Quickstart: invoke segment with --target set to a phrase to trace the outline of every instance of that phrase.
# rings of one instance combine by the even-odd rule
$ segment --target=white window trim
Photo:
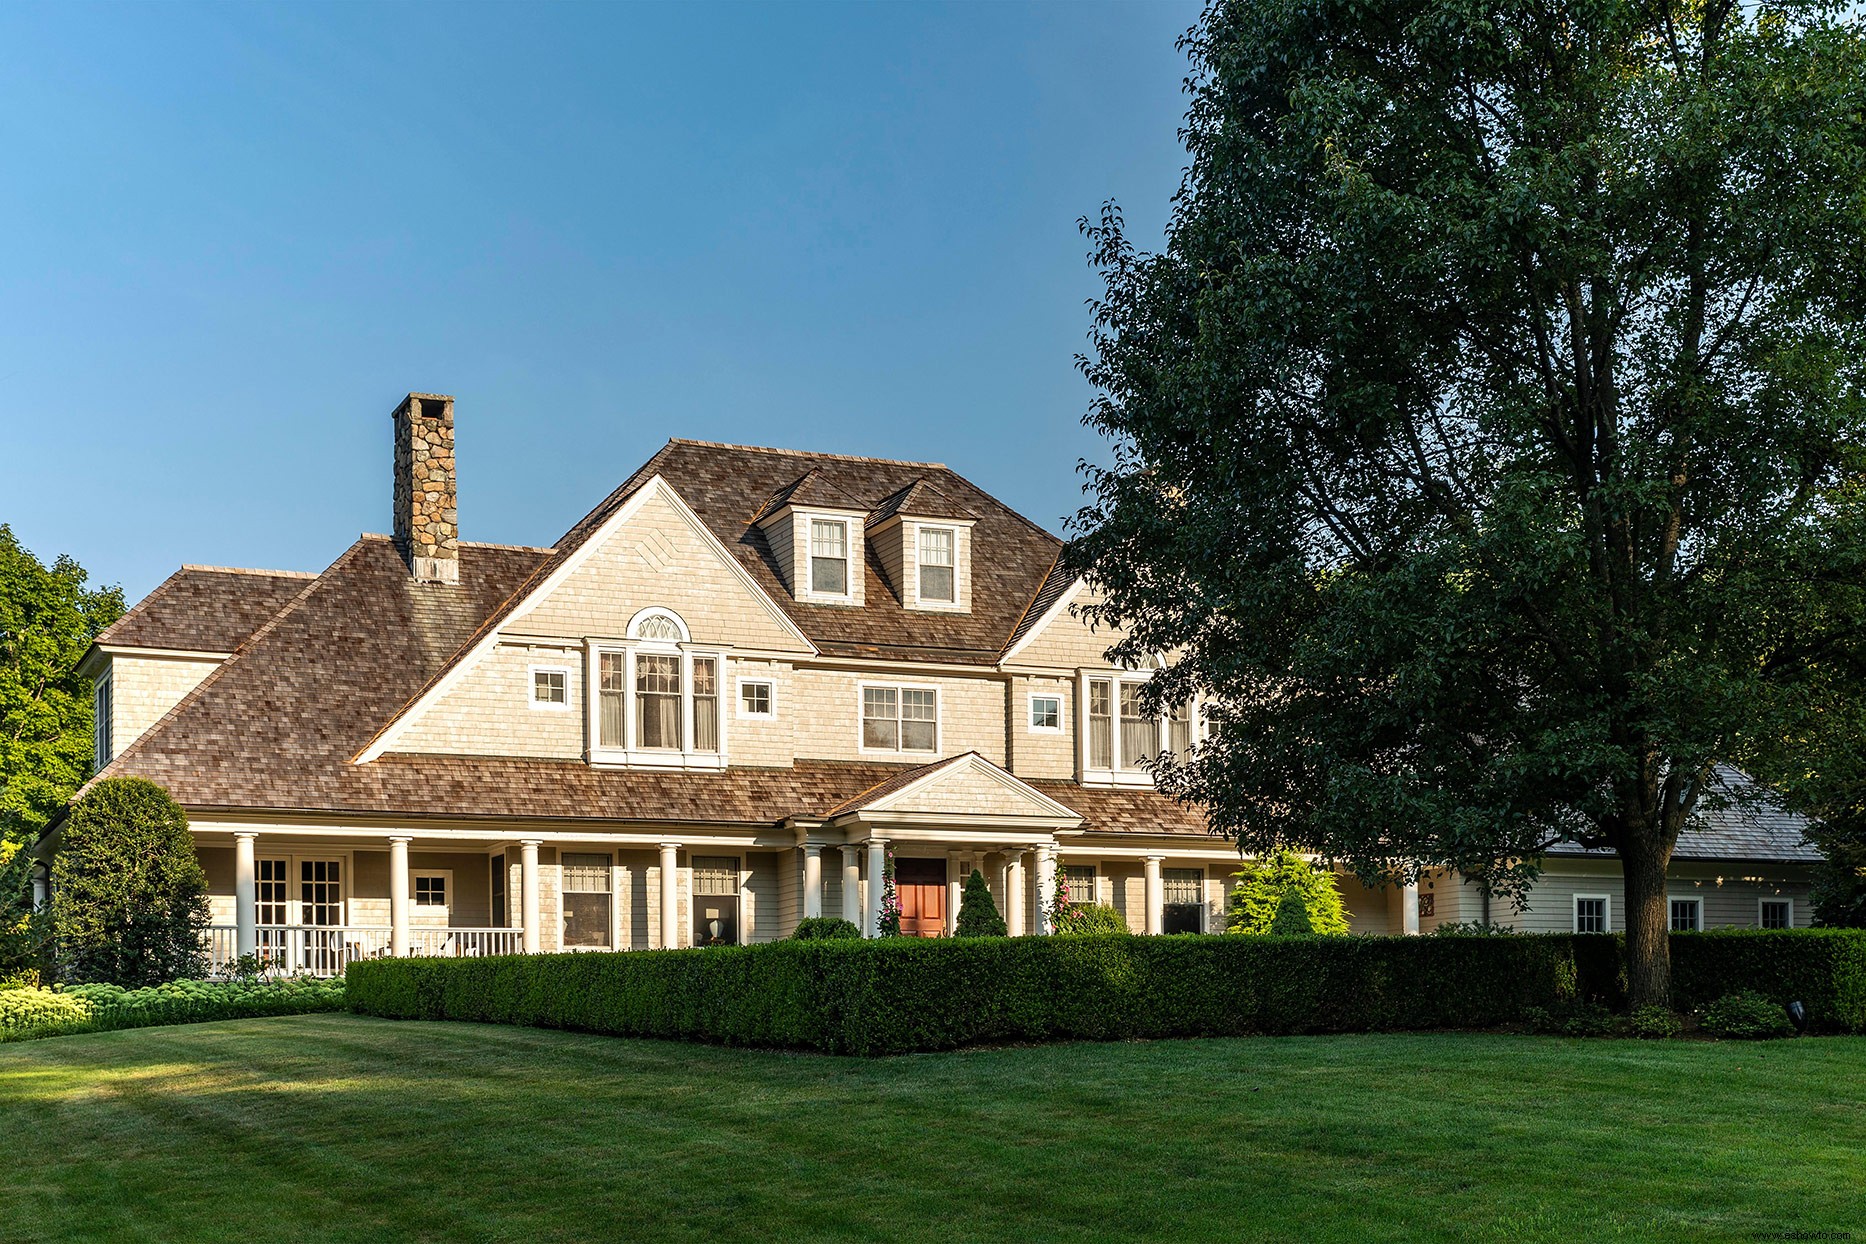
[[[454,885],[454,873],[453,869],[429,868],[409,868],[409,908],[411,915],[418,916],[422,913],[434,913],[436,909],[431,906],[422,906],[416,902],[416,879],[424,877],[440,877],[443,882],[446,901],[438,910],[450,925],[456,892]]]
[[[1151,788],[1155,783],[1150,770],[1123,767],[1121,761],[1121,728],[1120,701],[1122,684],[1149,682],[1155,671],[1082,668],[1078,672],[1076,694],[1077,705],[1078,769],[1081,784],[1089,786],[1119,786]],[[1090,762],[1091,745],[1089,685],[1091,681],[1108,681],[1111,685],[1111,768],[1094,768]],[[1163,712],[1156,717],[1156,756],[1165,752],[1170,745],[1170,717]],[[1195,697],[1191,705],[1191,736],[1195,746],[1203,736],[1202,700]]]
[[[857,559],[856,529],[853,520],[844,516],[800,512],[803,527],[804,545],[804,581],[800,586],[805,590],[800,599],[819,602],[854,603],[856,576],[863,571]],[[842,526],[845,570],[844,592],[839,593],[820,591],[815,587],[814,564],[814,527],[818,522]]]
[[[567,712],[571,709],[569,690],[573,684],[574,670],[571,666],[559,664],[532,664],[527,667],[526,683],[527,701],[531,709],[536,711]],[[560,704],[537,699],[536,678],[539,672],[562,674],[564,679],[565,698]]]
[[[1043,734],[1061,734],[1065,732],[1063,721],[1063,704],[1064,698],[1061,692],[1033,692],[1028,695],[1026,718],[1026,726],[1029,732]],[[1040,726],[1035,723],[1035,703],[1039,700],[1051,700],[1057,704],[1056,726]]]
[[[114,757],[114,690],[111,670],[107,671],[95,681],[93,692],[94,726],[94,742],[93,755],[95,771],[100,771],[107,766]]]
[[[256,859],[286,860],[286,912],[288,928],[314,927],[387,927],[389,919],[386,892],[381,900],[384,912],[382,926],[359,926],[353,924],[354,903],[361,901],[356,893],[356,870],[353,850],[317,850],[290,848],[265,849],[262,838],[256,845]],[[301,864],[306,861],[336,861],[342,864],[340,876],[342,919],[338,926],[304,926],[303,921],[302,876]],[[409,905],[412,911],[412,883]],[[266,924],[266,928],[281,927]]]
[[[578,850],[559,849],[559,908],[557,922],[558,943],[562,951],[569,953],[599,953],[622,950],[620,917],[622,902],[617,851],[611,850],[593,850],[586,848]],[[609,899],[609,944],[596,946],[568,946],[563,941],[567,919],[564,909],[567,905],[560,896],[567,893],[587,891],[569,891],[562,886],[562,861],[565,854],[581,854],[604,857],[608,863],[609,888],[605,892]]]
[[[960,604],[959,578],[959,533],[956,527],[943,524],[913,524],[912,529],[914,556],[914,592],[916,604],[935,609],[955,609]],[[921,535],[930,532],[943,533],[949,537],[951,561],[948,566],[952,576],[952,595],[948,598],[927,597],[922,590],[924,563],[922,559]]]
[[[586,721],[588,762],[595,767],[628,767],[682,770],[721,770],[728,766],[729,731],[726,723],[734,715],[721,704],[717,713],[718,752],[705,752],[694,749],[694,661],[710,659],[716,662],[716,686],[721,699],[729,683],[727,671],[730,646],[631,638],[620,640],[590,640],[586,642]],[[681,747],[676,749],[642,748],[636,742],[636,659],[637,653],[680,656],[682,699]],[[601,740],[601,667],[603,654],[621,654],[624,658],[623,717],[624,741],[622,746],[604,745]],[[653,607],[639,612],[629,626],[634,631],[648,617],[663,616],[673,619],[684,635],[689,633],[683,620],[671,611]]]
[[[1571,905],[1571,932],[1578,932],[1579,902],[1597,900],[1602,903],[1602,918],[1603,922],[1602,933],[1611,933],[1613,930],[1611,896],[1603,893],[1577,893],[1572,896]]]
[[[896,758],[907,757],[936,758],[944,755],[943,713],[944,697],[936,684],[880,680],[858,681],[855,693],[856,721],[855,725],[857,750],[859,755],[880,758]],[[871,689],[883,689],[928,691],[934,693],[934,711],[935,743],[933,750],[870,748],[865,743],[864,719],[865,691]]]
[[[1667,928],[1671,932],[1671,913],[1670,908],[1672,903],[1681,902],[1693,903],[1698,911],[1694,931],[1703,931],[1705,927],[1704,918],[1704,903],[1702,895],[1684,895],[1667,895]]]
[[[1796,928],[1795,919],[1794,899],[1784,896],[1765,896],[1758,896],[1756,924],[1756,928],[1764,928],[1763,919],[1763,904],[1768,903],[1780,903],[1785,905],[1787,909],[1787,923],[1784,927],[1790,929]]]
[[[768,676],[742,676],[736,679],[735,686],[736,716],[745,720],[767,721],[776,720],[776,691],[775,680]],[[748,686],[764,685],[768,691],[769,711],[763,713],[746,710],[743,690]]]

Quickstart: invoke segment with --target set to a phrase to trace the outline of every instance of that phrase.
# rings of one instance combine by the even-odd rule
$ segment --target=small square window
[[[1579,933],[1605,933],[1609,931],[1607,898],[1602,896],[1576,896],[1574,903],[1574,932]]]
[[[1040,731],[1061,731],[1061,698],[1053,696],[1033,696],[1030,701],[1030,729]]]
[[[569,677],[569,670],[555,667],[533,667],[531,671],[532,683],[531,702],[534,707],[552,709],[566,708]]]
[[[745,717],[772,717],[774,713],[773,683],[766,681],[742,680],[740,684],[740,714]]]
[[[1759,914],[1759,926],[1765,929],[1786,929],[1793,928],[1792,901],[1784,899],[1766,899],[1760,901]]]
[[[422,875],[418,874],[412,877],[414,905],[418,908],[445,908],[447,904],[447,877],[443,874]]]
[[[1669,900],[1669,929],[1673,932],[1702,931],[1702,902],[1698,898],[1677,899]]]
[[[1094,865],[1066,865],[1060,871],[1068,902],[1073,905],[1088,905],[1096,902],[1096,871]]]

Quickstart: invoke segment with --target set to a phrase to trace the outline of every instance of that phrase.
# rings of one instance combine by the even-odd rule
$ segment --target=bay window
[[[1143,705],[1143,693],[1149,674],[1142,672],[1097,673],[1080,675],[1078,697],[1081,704],[1079,762],[1083,781],[1091,784],[1144,786],[1153,783],[1148,764],[1164,754],[1180,762],[1189,760],[1199,735],[1197,706],[1190,702],[1171,705],[1159,714],[1149,713]]]

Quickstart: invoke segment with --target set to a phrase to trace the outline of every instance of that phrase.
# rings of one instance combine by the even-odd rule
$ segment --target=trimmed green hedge
[[[1590,1000],[1623,1006],[1621,944],[1612,936],[1541,935],[1458,938],[1132,936],[785,942],[750,947],[461,959],[372,960],[351,966],[347,990],[352,1010],[392,1018],[473,1020],[637,1036],[878,1055],[991,1043],[1485,1027],[1521,1021],[1529,1008],[1557,1009]],[[1830,1031],[1866,1031],[1866,997],[1859,966],[1866,957],[1866,933],[1839,931],[1681,935],[1674,940],[1676,969],[1690,990],[1755,988],[1774,997],[1786,981],[1807,1005],[1815,1027]]]
[[[20,988],[0,990],[0,1042],[110,1030],[264,1016],[340,1011],[346,1009],[343,980],[290,979],[255,983],[183,981],[129,990],[110,984],[82,984],[59,988]]]

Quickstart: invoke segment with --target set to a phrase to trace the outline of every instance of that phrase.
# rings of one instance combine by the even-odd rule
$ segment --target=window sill
[[[1080,784],[1086,786],[1100,786],[1134,788],[1153,788],[1154,782],[1152,774],[1144,771],[1124,770],[1087,770],[1081,775]]]
[[[669,770],[690,770],[713,771],[728,768],[727,759],[723,754],[642,749],[632,751],[624,749],[601,749],[590,752],[589,761],[592,767],[617,768],[647,768]]]

